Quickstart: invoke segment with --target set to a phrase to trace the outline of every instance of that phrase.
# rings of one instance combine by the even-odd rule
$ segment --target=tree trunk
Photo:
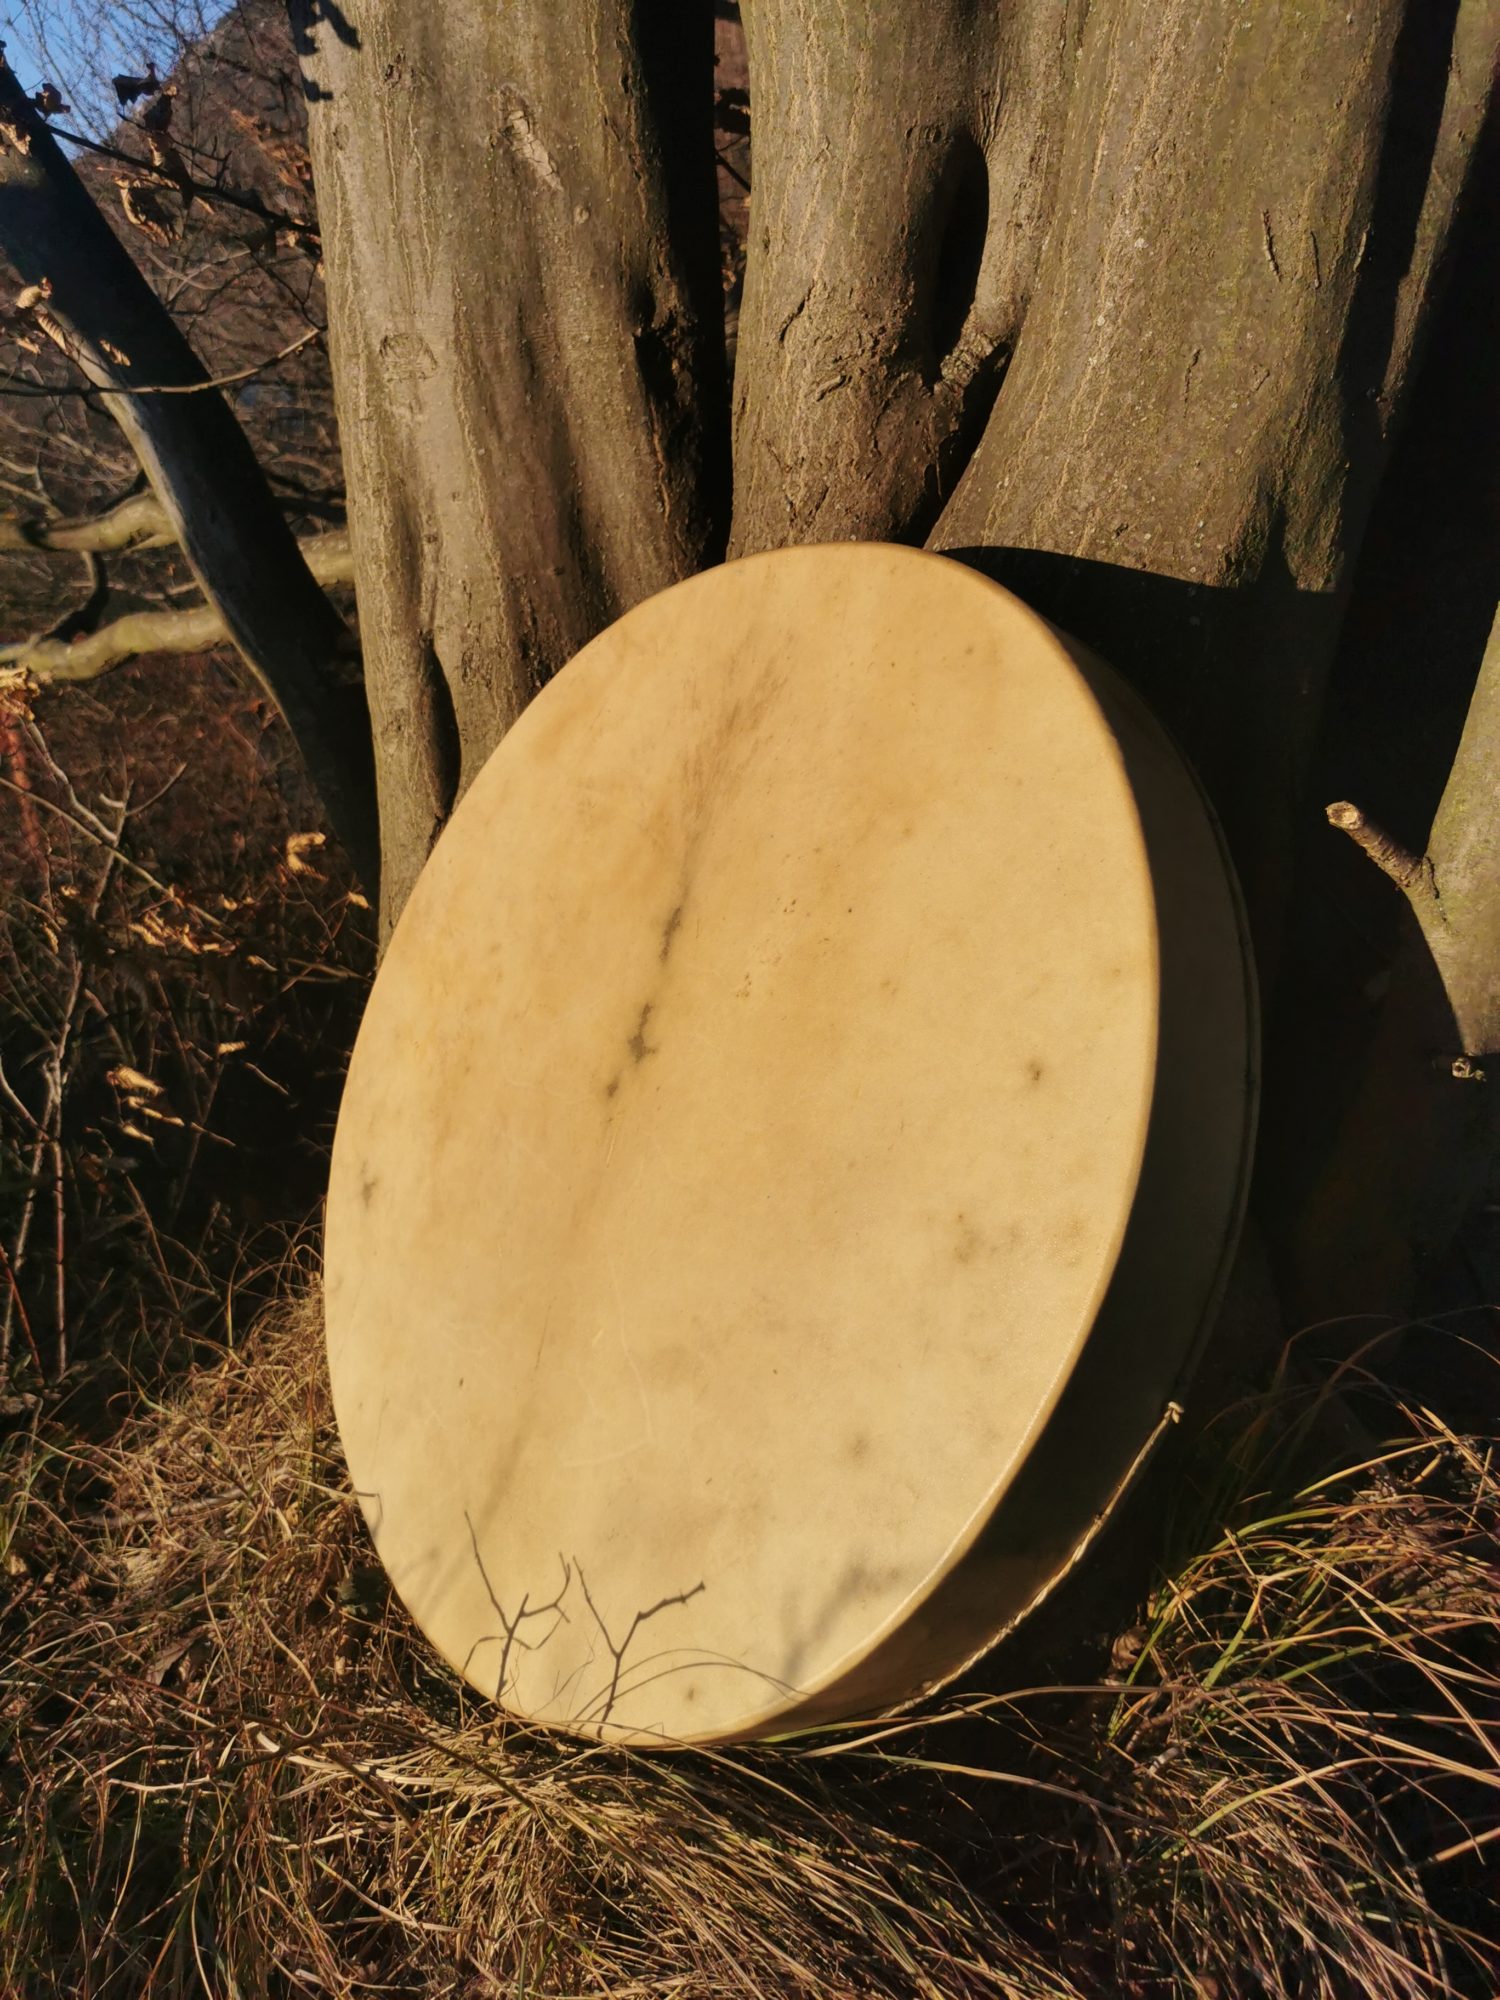
[[[706,5],[559,0],[546,6],[432,6],[424,0],[359,0],[348,12],[302,0],[292,9],[309,86],[311,145],[324,241],[334,370],[382,816],[385,923],[391,923],[462,789],[537,688],[608,621],[721,553],[727,524],[727,422],[712,125],[712,12]]]
[[[1366,0],[1357,8],[1229,6],[1226,0],[1035,0],[1005,9],[881,0],[855,15],[820,0],[745,0],[754,123],[754,198],[736,376],[732,551],[848,535],[920,538],[983,562],[1131,674],[1194,754],[1228,826],[1269,963],[1287,895],[1292,837],[1349,555],[1357,540],[1486,108],[1497,35],[1497,0]],[[722,353],[714,323],[709,8],[581,4],[500,15],[364,0],[348,15],[307,6],[299,19],[313,109],[312,132],[394,915],[464,780],[545,678],[625,605],[715,556],[724,530]]]
[[[1333,1316],[1357,1302],[1368,1310],[1411,1311],[1427,1274],[1452,1241],[1494,1168],[1500,1128],[1500,692],[1500,622],[1496,619],[1452,769],[1423,854],[1411,854],[1369,821],[1352,802],[1334,802],[1327,816],[1361,846],[1404,902],[1387,987],[1348,1097],[1323,1146],[1301,1174],[1287,1161],[1278,1205],[1284,1289],[1308,1320]]]
[[[0,244],[28,288],[21,296],[42,329],[103,393],[102,400],[132,447],[218,621],[280,709],[301,749],[314,783],[357,871],[373,889],[378,873],[378,841],[368,713],[357,678],[349,669],[350,635],[309,570],[235,415],[99,211],[8,67],[0,59]]]
[[[1371,0],[1357,7],[1230,7],[1197,0],[1107,0],[1091,9],[1069,105],[1057,209],[1007,388],[933,542],[975,552],[1132,676],[1191,751],[1222,815],[1246,888],[1264,976],[1275,970],[1289,890],[1293,843],[1347,576],[1409,376],[1411,358],[1474,152],[1492,82],[1500,16],[1493,0],[1457,8],[1424,0]]]
[[[1378,0],[1354,9],[1103,0],[1086,9],[1026,6],[980,20],[969,7],[878,6],[855,34],[836,9],[793,0],[746,0],[756,138],[755,187],[736,397],[734,550],[833,536],[921,533],[966,451],[1009,347],[1016,351],[981,439],[929,539],[988,568],[1131,675],[1194,754],[1229,828],[1267,964],[1273,961],[1288,889],[1291,840],[1348,558],[1357,540],[1487,99],[1497,29],[1493,0],[1463,8]]]
[[[1358,5],[1234,4],[1234,0],[870,0],[747,0],[754,180],[734,395],[732,552],[849,535],[919,540],[985,567],[1131,677],[1190,752],[1223,819],[1247,890],[1264,980],[1276,969],[1309,798],[1308,767],[1351,569],[1486,123],[1500,31],[1500,0],[1358,0]],[[726,529],[725,396],[714,294],[708,6],[620,0],[496,11],[361,0],[347,19],[325,3],[302,14],[360,603],[379,764],[390,921],[464,782],[540,683],[620,609],[718,555]]]
[[[990,410],[1024,317],[1053,205],[1067,99],[1086,2],[977,9],[964,0],[840,9],[814,0],[745,0],[754,125],[754,190],[736,373],[734,555],[790,543],[850,538],[919,539],[932,524]]]

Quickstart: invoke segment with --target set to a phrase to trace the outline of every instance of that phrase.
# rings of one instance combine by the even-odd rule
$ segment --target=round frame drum
[[[891,546],[790,549],[713,569],[640,605],[587,646],[538,697],[473,782],[425,868],[383,960],[353,1059],[334,1154],[326,1243],[328,1351],[340,1434],[377,1549],[412,1617],[456,1670],[522,1718],[598,1739],[653,1745],[731,1741],[897,1706],[948,1679],[1001,1634],[1069,1564],[1163,1415],[1226,1267],[1243,1200],[1254,1107],[1252,976],[1236,892],[1213,821],[1185,764],[1120,680],[997,586],[954,561]]]

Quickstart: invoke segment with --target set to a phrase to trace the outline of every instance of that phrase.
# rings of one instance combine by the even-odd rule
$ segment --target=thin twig
[[[1340,801],[1326,806],[1326,816],[1330,824],[1347,834],[1394,883],[1410,896],[1424,886],[1430,890],[1432,873],[1430,862],[1425,857],[1414,854],[1368,818],[1359,807],[1348,801]]]
[[[223,929],[221,920],[192,902],[184,900],[150,871],[121,852],[118,856],[121,865],[144,881],[166,899],[190,910],[204,921],[217,929]],[[108,842],[84,821],[63,807],[39,794],[29,793],[31,800],[71,824],[90,839],[107,846]],[[10,779],[0,776],[0,787],[16,793],[23,789]]]
[[[0,1389],[9,1382],[9,1360],[12,1336],[12,1315],[19,1322],[39,1375],[44,1373],[41,1356],[10,1257],[0,1241],[0,1268],[8,1287],[9,1305],[0,1326]]]
[[[295,340],[273,354],[242,369],[194,383],[129,385],[113,382],[107,385],[71,384],[18,387],[13,383],[0,383],[0,395],[52,398],[62,396],[93,398],[104,396],[145,397],[163,395],[195,395],[243,382],[288,358],[321,336],[326,329],[314,325]]]
[[[141,175],[169,188],[191,193],[193,198],[235,208],[277,228],[315,242],[321,240],[318,225],[272,208],[258,197],[189,178],[185,185],[169,174],[136,156],[49,124],[54,136],[91,153],[131,167]]]

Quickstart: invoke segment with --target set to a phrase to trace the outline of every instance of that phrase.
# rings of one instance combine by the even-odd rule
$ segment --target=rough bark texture
[[[856,15],[810,0],[747,0],[755,138],[753,210],[736,390],[734,550],[850,535],[920,535],[966,459],[930,542],[980,562],[1127,671],[1186,742],[1228,824],[1267,965],[1273,960],[1290,879],[1291,842],[1347,558],[1357,539],[1488,101],[1498,29],[1495,1],[1370,0],[1359,7],[1217,5],[1217,0],[1059,0],[1004,9],[883,4]]]
[[[1457,44],[1453,7],[1381,0],[1355,7],[1226,7],[1190,0],[1102,0],[1090,10],[1069,109],[1056,212],[1015,359],[987,432],[933,538],[944,549],[1038,552],[989,562],[1131,674],[1188,744],[1223,815],[1248,893],[1263,960],[1273,963],[1289,884],[1291,845],[1347,561],[1356,546],[1448,225],[1473,152],[1492,69],[1497,12],[1490,0],[1464,10]]]
[[[735,383],[732,552],[853,535],[922,540],[983,566],[1124,671],[1186,745],[1221,813],[1247,890],[1264,977],[1275,968],[1294,882],[1296,845],[1325,801],[1308,795],[1309,764],[1355,551],[1400,417],[1491,108],[1500,0],[1280,0],[1021,0],[1002,6],[966,0],[747,0],[754,187]],[[618,611],[718,553],[726,400],[714,316],[708,5],[609,0],[499,9],[361,0],[348,19],[324,0],[303,17],[338,380],[393,916],[462,785],[538,685]]]
[[[8,68],[0,63],[0,244],[20,275],[39,326],[104,393],[103,401],[130,442],[209,602],[242,655],[287,719],[330,816],[363,879],[375,883],[378,851],[368,718],[362,693],[341,663],[350,643],[346,627],[312,576],[238,422],[188,344],[107,224]]]
[[[311,140],[325,245],[333,356],[381,802],[386,921],[392,920],[461,790],[530,697],[593,633],[632,604],[720,553],[727,519],[727,437],[712,128],[712,14],[707,6],[646,0],[559,0],[554,6],[433,7],[424,0],[359,0],[346,15],[327,5],[294,7],[311,95]]]
[[[1064,108],[1085,0],[977,9],[969,0],[874,0],[868,8],[838,9],[816,0],[745,0],[754,114],[754,190],[736,373],[734,555],[793,541],[921,537],[987,417],[1026,309],[1055,190]]]
[[[1449,780],[1426,849],[1431,878],[1417,912],[1452,1011],[1459,1054],[1476,1067],[1490,1065],[1500,1071],[1500,810],[1500,620],[1496,618]],[[1500,1073],[1490,1079],[1500,1088]]]

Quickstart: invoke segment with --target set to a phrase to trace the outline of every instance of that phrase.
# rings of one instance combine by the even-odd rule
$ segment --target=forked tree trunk
[[[1308,764],[1348,575],[1488,114],[1500,28],[1500,0],[1263,0],[869,0],[746,0],[755,181],[733,406],[733,518],[722,474],[728,410],[713,284],[708,0],[571,0],[495,9],[412,0],[301,1],[311,120],[383,817],[387,922],[393,919],[458,790],[534,690],[612,615],[720,553],[847,536],[919,539],[982,564],[1131,675],[1197,760],[1245,878],[1264,977],[1275,970],[1307,789]]]
[[[1500,19],[1492,0],[1457,10],[1425,0],[1364,0],[1356,7],[1152,0],[990,10],[1005,26],[982,36],[969,8],[885,7],[890,46],[865,32],[866,60],[836,46],[840,10],[802,0],[746,0],[757,136],[763,131],[766,70],[776,116],[786,118],[800,90],[804,144],[758,137],[736,428],[734,548],[920,526],[963,456],[965,416],[944,368],[993,370],[1014,345],[1002,392],[930,540],[978,560],[1132,676],[1193,753],[1230,831],[1266,966],[1274,960],[1288,883],[1290,841],[1347,569],[1408,375],[1413,345],[1484,115]],[[967,184],[971,203],[989,196],[979,259],[942,205],[945,187]],[[935,78],[916,51],[955,81],[946,117],[938,122]],[[813,55],[834,41],[833,82],[820,89]],[[953,413],[953,455],[944,461],[938,411]]]
[[[1024,319],[1051,215],[1085,3],[976,7],[968,0],[842,8],[807,0],[746,0],[745,13],[754,118],[754,187],[735,387],[735,495],[733,555],[789,543],[851,538],[921,539],[981,434]]]

